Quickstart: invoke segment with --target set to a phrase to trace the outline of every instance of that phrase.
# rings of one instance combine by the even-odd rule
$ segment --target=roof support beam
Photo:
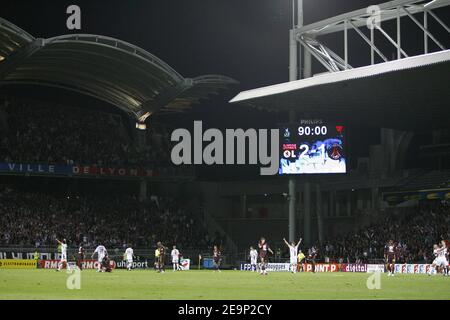
[[[316,49],[316,48],[307,42],[302,39],[299,39],[300,42],[306,50],[314,56],[329,72],[334,72],[339,70],[334,70],[332,66],[328,64],[328,62],[324,59],[322,57],[318,52],[320,51]]]
[[[386,63],[388,60],[375,45],[374,43],[365,36],[363,32],[350,21],[349,22],[350,25],[358,34],[371,48],[374,52],[375,51]],[[373,32],[373,29],[370,30]],[[373,36],[373,33],[372,34]]]
[[[406,8],[402,7],[402,8],[416,25],[430,38],[443,50],[446,50],[446,48],[430,33],[427,28],[426,28],[410,13]]]
[[[400,46],[400,44],[393,40],[385,30],[380,27],[382,26],[375,25],[375,28],[380,31],[385,38],[400,51],[401,55],[402,53],[404,57],[409,57],[406,53]]]
[[[192,79],[186,78],[177,85],[169,88],[160,93],[155,97],[151,100],[144,102],[141,106],[141,110],[138,114],[139,121],[143,121],[152,114],[169,104],[172,101],[186,90],[187,90],[193,86],[193,82]]]
[[[361,27],[366,26],[366,18],[368,17],[367,8],[364,8],[343,14],[294,29],[297,34],[312,34],[316,36],[331,33],[343,31],[345,27],[343,22],[346,20],[354,20],[357,27]],[[398,6],[409,7],[412,14],[423,12],[424,10],[431,11],[432,9],[436,9],[450,5],[450,0],[442,0],[432,3],[428,0],[428,4],[422,4],[423,0],[394,0],[388,2],[382,3],[378,5],[381,15],[381,22],[389,21],[397,18],[397,11],[396,9]],[[401,16],[405,16],[407,13],[401,13]]]
[[[450,33],[450,29],[437,15],[430,10],[426,10],[425,12],[430,14],[448,33]]]
[[[448,32],[450,32],[449,27],[438,18],[432,10],[448,6],[450,6],[450,0],[394,0],[388,2],[354,11],[321,21],[305,26],[300,25],[294,26],[293,31],[298,41],[302,40],[307,43],[309,50],[315,52],[314,57],[329,70],[340,71],[342,64],[344,67],[342,70],[348,69],[349,63],[349,45],[348,33],[349,25],[370,46],[370,63],[372,66],[375,62],[375,52],[386,62],[388,60],[377,47],[374,40],[376,30],[396,48],[396,59],[408,58],[405,48],[402,45],[402,36],[401,23],[401,18],[411,19],[418,28],[423,32],[424,38],[424,53],[429,53],[428,40],[430,39],[437,44],[440,50],[446,50],[445,45],[434,36],[428,26],[428,14],[433,18]],[[335,54],[320,42],[325,41],[319,36],[334,33],[343,31],[344,49],[342,58]],[[382,22],[392,21],[396,22],[396,37],[392,37],[386,30],[381,27]],[[366,27],[370,29],[370,38],[364,34],[362,29]],[[422,24],[415,15],[424,14],[424,23]],[[309,39],[315,39],[311,42]]]

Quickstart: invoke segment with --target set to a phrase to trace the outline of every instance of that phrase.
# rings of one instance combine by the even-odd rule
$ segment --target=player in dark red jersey
[[[159,253],[158,262],[158,272],[160,273],[164,273],[165,271],[165,253],[166,247],[160,242],[158,242],[157,245]]]
[[[214,245],[213,252],[214,271],[215,273],[216,271],[221,272],[220,268],[221,260],[221,253],[217,245]]]
[[[111,262],[109,257],[107,253],[103,258],[102,262],[101,263],[101,271],[104,272],[112,272]]]
[[[394,276],[395,263],[397,252],[397,248],[393,240],[389,240],[387,244],[385,245],[384,250],[384,256],[386,267],[388,271],[388,276]]]
[[[267,275],[267,270],[266,270],[268,259],[268,252],[273,253],[266,240],[263,236],[261,238],[258,244],[260,261],[260,274],[263,275]]]
[[[82,267],[83,261],[85,258],[85,250],[82,243],[80,243],[78,253],[77,265],[80,270],[82,270]]]
[[[308,249],[308,253],[307,262],[311,263],[312,267],[312,272],[315,273],[316,260],[318,252],[315,246],[312,246],[312,247]]]

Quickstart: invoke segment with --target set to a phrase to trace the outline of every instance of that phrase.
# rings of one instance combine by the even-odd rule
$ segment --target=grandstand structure
[[[44,39],[34,36],[7,20],[0,18],[0,87],[31,86],[60,89],[96,99],[123,112],[131,121],[136,123],[136,129],[133,135],[137,137],[136,142],[142,147],[145,143],[147,124],[153,114],[181,113],[190,110],[192,106],[237,84],[236,80],[226,76],[212,74],[186,78],[158,57],[137,46],[121,40],[105,36],[92,34],[74,34],[62,35]],[[67,177],[81,177],[74,173],[75,166],[65,166],[62,171],[49,172],[49,164],[31,164],[26,163],[14,165],[25,170],[3,170],[2,174],[12,176]],[[132,170],[140,174],[133,177],[128,175],[129,171],[124,168],[116,168],[125,172],[124,180],[138,181],[139,187],[138,197],[142,201],[146,200],[150,193],[148,189],[149,180],[180,181],[180,177],[161,174],[156,176],[150,171]],[[93,175],[85,176],[89,179],[98,178],[109,178],[100,174],[98,169]],[[207,226],[212,235],[218,228],[212,221]],[[193,170],[181,170],[190,180]],[[108,177],[117,180],[122,179],[116,175]],[[4,163],[3,167],[8,168],[8,164]]]
[[[389,203],[396,204],[410,201],[427,200],[433,200],[443,198],[448,198],[450,195],[450,170],[431,170],[421,171],[407,178],[399,180],[395,186],[383,193],[383,200]]]

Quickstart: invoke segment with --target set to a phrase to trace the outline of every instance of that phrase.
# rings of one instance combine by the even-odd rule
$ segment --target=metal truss
[[[424,40],[423,53],[426,54],[430,52],[429,44],[431,40],[441,50],[447,49],[438,38],[432,34],[428,27],[430,18],[434,20],[449,34],[450,28],[432,11],[450,5],[450,0],[395,0],[337,16],[305,26],[297,25],[292,29],[293,40],[301,44],[302,49],[316,59],[328,72],[336,72],[352,68],[349,59],[348,31],[353,31],[370,47],[370,64],[376,63],[376,56],[384,62],[390,60],[375,43],[375,36],[379,34],[396,48],[396,60],[409,56],[402,46],[401,37],[402,33],[401,26],[401,18],[410,19],[423,33]],[[321,35],[343,32],[343,41],[344,53],[342,57],[319,41]],[[396,21],[396,35],[392,37],[382,26],[382,22]],[[363,29],[369,29],[370,35],[366,35]],[[419,15],[423,18],[418,19]]]

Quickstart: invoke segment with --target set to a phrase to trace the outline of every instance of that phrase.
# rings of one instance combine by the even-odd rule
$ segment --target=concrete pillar
[[[371,207],[373,210],[377,210],[379,206],[378,199],[378,188],[375,187],[371,189]]]
[[[330,216],[329,205],[329,192],[326,193],[321,195],[325,196],[322,199],[322,216],[324,217],[328,217]]]
[[[319,243],[323,243],[324,238],[323,235],[323,221],[322,202],[322,192],[319,184],[317,182],[316,187],[316,207],[318,230],[318,235]]]
[[[247,216],[247,195],[245,194],[241,196],[241,216],[242,218],[246,218]]]
[[[333,191],[330,190],[329,192],[328,199],[329,208],[328,206],[329,213],[328,216],[331,217],[335,216],[334,215],[334,210],[335,210],[334,206]]]
[[[295,179],[294,177],[290,177],[288,182],[289,186],[289,241],[293,241],[297,238],[296,233],[296,210],[295,206],[296,200],[296,192]]]
[[[143,179],[140,181],[139,200],[142,202],[147,200],[147,180],[145,179]]]
[[[390,129],[382,128],[380,132],[381,136],[381,143],[383,147],[384,151],[384,166],[388,172],[392,172],[399,169],[402,169],[405,162],[406,152],[409,145],[413,137],[413,132],[401,131]]]
[[[306,179],[305,178],[304,187],[304,199],[303,203],[304,207],[303,213],[304,217],[303,222],[304,226],[303,231],[304,236],[303,237],[305,244],[310,245],[311,243],[311,183]]]
[[[334,191],[334,200],[335,212],[335,216],[338,217],[340,216],[340,212],[341,208],[340,204],[338,200],[339,200],[339,198],[336,191],[335,193]]]
[[[351,215],[352,203],[352,196],[351,191],[347,191],[346,198],[346,216],[350,217]]]

